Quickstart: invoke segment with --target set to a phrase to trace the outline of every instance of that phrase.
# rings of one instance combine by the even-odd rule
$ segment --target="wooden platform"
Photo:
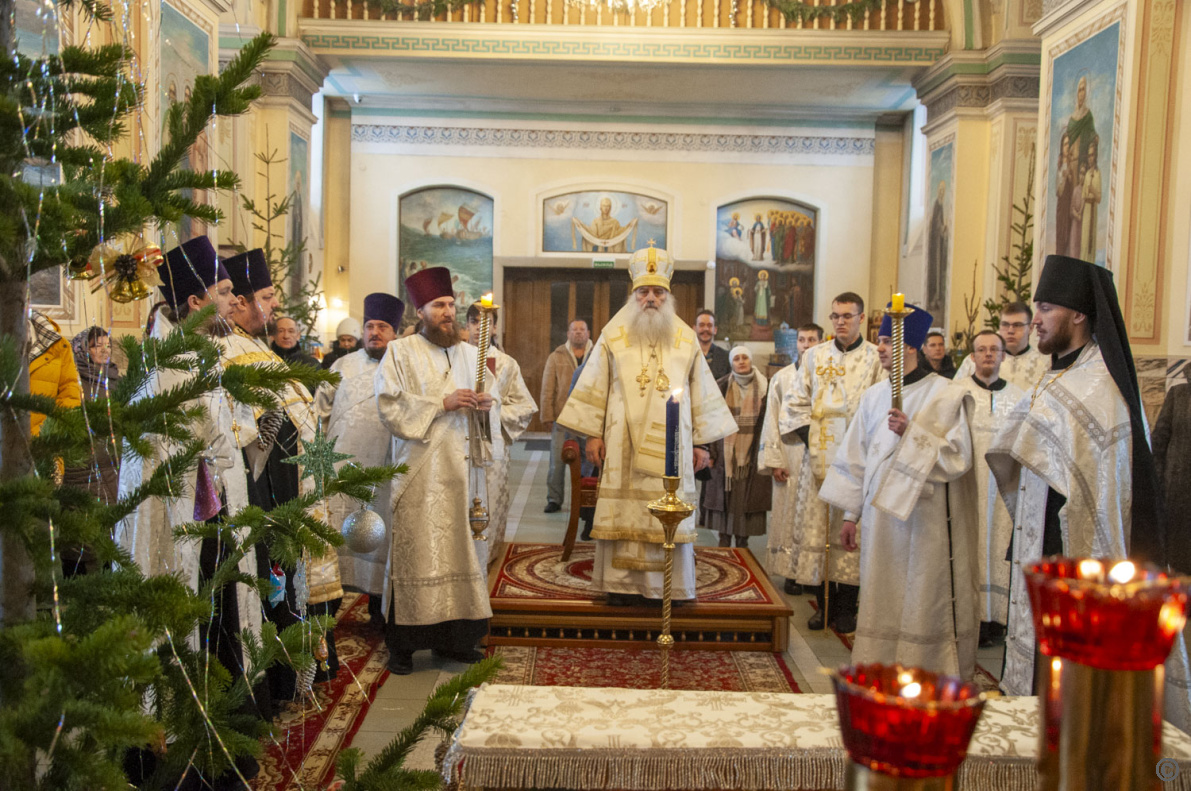
[[[604,647],[652,647],[661,631],[661,606],[613,607],[603,603],[603,594],[589,590],[584,572],[590,570],[594,551],[591,544],[579,545],[569,562],[561,563],[562,545],[508,544],[490,574],[490,593],[493,610],[488,645]],[[677,650],[782,651],[786,649],[790,609],[749,550],[696,547],[698,600],[673,608],[671,628]]]

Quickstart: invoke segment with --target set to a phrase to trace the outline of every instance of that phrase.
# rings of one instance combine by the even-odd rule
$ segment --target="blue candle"
[[[679,476],[678,461],[680,453],[679,434],[679,411],[681,390],[674,392],[666,403],[666,437],[665,476],[675,477]]]

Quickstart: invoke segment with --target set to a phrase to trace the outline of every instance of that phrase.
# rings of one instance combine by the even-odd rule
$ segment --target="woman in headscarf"
[[[707,526],[719,534],[719,546],[732,546],[734,536],[736,547],[746,547],[750,536],[766,534],[767,514],[771,508],[772,478],[758,473],[758,451],[764,418],[768,383],[764,375],[753,366],[751,352],[743,345],[732,349],[729,356],[733,371],[717,381],[738,427],[738,432],[711,445],[711,477],[705,484],[705,506],[707,510]]]
[[[92,326],[74,336],[71,344],[78,373],[82,398],[86,401],[108,397],[109,390],[117,385],[121,376],[116,365],[111,359],[111,337],[102,327]],[[118,457],[114,450],[110,433],[105,426],[91,425],[92,461],[85,467],[68,468],[65,472],[64,483],[89,490],[106,504],[117,500],[118,477]]]

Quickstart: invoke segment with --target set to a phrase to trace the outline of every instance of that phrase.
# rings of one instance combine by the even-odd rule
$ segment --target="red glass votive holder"
[[[1077,662],[1096,669],[1120,671],[1150,671],[1164,663],[1186,621],[1189,589],[1185,579],[1171,576],[1151,564],[1101,559],[1053,557],[1023,567],[1030,598],[1038,643],[1043,654]]]
[[[987,697],[972,683],[920,669],[896,665],[868,664],[841,668],[830,674],[835,687],[838,713],[844,744],[853,762],[874,772],[895,777],[914,778],[946,777],[954,774],[966,756],[969,743]]]

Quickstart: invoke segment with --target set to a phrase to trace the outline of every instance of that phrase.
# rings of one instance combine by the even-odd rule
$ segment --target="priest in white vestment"
[[[1030,604],[1021,567],[1043,556],[1130,558],[1149,561],[1183,574],[1191,571],[1191,543],[1188,536],[1166,533],[1134,364],[1110,271],[1102,267],[1063,256],[1048,255],[1035,292],[1035,319],[1040,352],[1051,355],[1051,368],[1014,409],[986,455],[1013,522],[1009,631],[1001,689],[1012,695],[1031,695],[1035,681],[1036,640]],[[1179,638],[1166,664],[1165,717],[1184,730],[1191,729],[1191,684],[1185,640]]]
[[[364,296],[363,347],[338,358],[329,369],[342,377],[338,387],[324,382],[315,394],[315,408],[325,425],[325,434],[336,441],[337,452],[352,454],[353,459],[341,461],[336,466],[353,463],[362,467],[381,466],[390,463],[391,437],[380,417],[375,395],[375,376],[389,343],[396,339],[404,311],[404,302],[390,294],[379,292]],[[387,587],[387,566],[391,544],[391,480],[377,486],[370,509],[380,516],[385,526],[384,540],[372,551],[367,553],[354,552],[346,543],[337,549],[342,586],[369,594],[368,609],[374,623],[384,623],[384,611],[382,603]],[[339,531],[345,518],[362,507],[357,501],[339,494],[329,503],[328,524]]]
[[[990,647],[1004,641],[1008,620],[1010,563],[1008,554],[1012,532],[1012,519],[997,492],[996,483],[989,470],[985,455],[993,439],[1017,404],[1025,395],[1025,390],[998,376],[1004,353],[1004,341],[1000,335],[990,330],[978,332],[972,343],[972,352],[964,362],[972,361],[970,377],[957,375],[954,381],[969,390],[976,404],[969,418],[973,447],[973,466],[976,480],[979,528],[978,547],[980,630],[980,647]]]
[[[663,598],[663,526],[647,511],[647,503],[664,495],[665,403],[676,391],[680,391],[680,436],[679,473],[682,479],[677,495],[689,503],[697,503],[694,473],[709,463],[706,445],[736,432],[737,427],[698,346],[694,330],[677,317],[669,283],[675,266],[667,251],[649,247],[634,252],[629,265],[633,289],[625,306],[605,325],[557,422],[570,430],[588,437],[585,455],[602,471],[592,533],[596,546],[591,588],[608,593],[609,604],[626,605]],[[687,600],[695,598],[694,515],[678,525],[673,556],[673,599]]]
[[[898,663],[971,679],[975,670],[977,641],[975,479],[971,474],[972,446],[967,419],[972,403],[967,390],[932,372],[919,368],[916,349],[925,341],[932,317],[925,310],[915,309],[905,321],[905,374],[902,410],[891,408],[891,383],[887,380],[867,389],[824,482],[820,496],[843,511],[841,542],[848,551],[860,550],[860,596],[858,621],[851,658],[853,663]],[[882,366],[890,371],[893,355],[890,318],[886,316],[878,333]]]
[[[431,267],[413,274],[404,283],[423,325],[420,332],[390,342],[374,381],[380,417],[392,436],[392,464],[407,464],[408,472],[395,478],[392,488],[392,539],[389,569],[390,598],[386,603],[386,642],[390,650],[389,671],[399,675],[412,673],[414,652],[425,649],[464,663],[482,659],[476,645],[486,635],[491,614],[481,542],[473,541],[468,512],[474,497],[484,498],[484,466],[491,462],[491,444],[482,436],[483,417],[499,404],[491,391],[476,392],[477,348],[460,339],[451,274],[445,267]]]
[[[170,477],[175,486],[171,497],[148,499],[116,525],[114,537],[146,575],[175,574],[194,590],[222,558],[215,539],[179,540],[174,537],[174,528],[214,516],[196,511],[195,494],[201,470],[197,468]],[[229,331],[234,299],[231,280],[207,237],[198,237],[168,252],[159,270],[164,284],[159,286],[166,302],[153,315],[151,337],[162,341],[175,329],[175,322],[208,305],[216,305],[216,316],[198,332],[215,336]],[[239,448],[231,441],[235,430],[255,439],[256,428],[250,419],[236,421],[225,391],[217,388],[196,400],[206,409],[203,418],[190,427],[206,449],[199,460],[215,483],[225,515],[234,514],[248,505],[245,471]],[[237,642],[238,632],[246,628],[258,634],[262,621],[261,597],[247,585],[236,583],[234,596],[226,588],[218,601],[211,634],[204,639],[232,675],[241,672],[243,660]],[[123,499],[147,482],[161,463],[183,448],[160,437],[152,437],[153,455],[142,458],[126,447],[120,469],[118,494]],[[158,369],[132,400],[161,394],[188,381],[195,372]],[[238,565],[243,574],[256,574],[256,552],[250,547]]]
[[[783,436],[793,434],[806,446],[806,460],[797,477],[797,521],[801,528],[793,538],[794,576],[797,582],[814,591],[819,606],[806,625],[812,630],[821,630],[828,624],[845,633],[855,630],[859,579],[859,559],[856,553],[845,552],[839,543],[840,513],[818,498],[817,493],[859,405],[860,397],[870,386],[886,378],[875,346],[861,336],[866,323],[863,297],[847,291],[834,298],[830,317],[836,338],[808,349],[779,417],[779,431]],[[831,584],[829,606],[825,600],[824,583]]]
[[[490,413],[492,449],[492,462],[485,470],[489,517],[486,539],[487,565],[498,562],[504,548],[510,500],[508,477],[512,446],[526,430],[538,408],[523,379],[520,367],[517,361],[491,343],[488,350],[489,380],[491,384],[485,389],[497,395],[497,402]],[[466,325],[469,343],[478,347],[481,327],[479,302],[468,307]],[[493,311],[490,320],[490,333],[495,334],[499,312]]]
[[[248,502],[267,511],[311,490],[313,479],[302,477],[299,465],[286,461],[302,454],[304,446],[315,438],[318,420],[310,392],[300,381],[290,380],[278,395],[279,404],[272,409],[252,408],[252,417],[258,428],[258,439],[251,441],[241,434],[236,439],[244,453],[248,474]],[[235,331],[220,339],[228,363],[257,366],[284,366],[288,365],[271,349],[266,335],[280,304],[265,254],[259,247],[225,260],[238,302],[233,313]],[[334,615],[342,598],[337,551],[331,547],[319,557],[308,558],[293,568],[285,568],[262,547],[258,549],[258,573],[263,579],[284,578],[285,599],[266,604],[266,616],[281,629],[306,620],[307,615]],[[274,697],[283,700],[294,698],[297,678],[291,668],[274,664],[268,672]],[[333,627],[322,634],[328,646],[327,670],[316,668],[315,683],[336,678],[339,665]],[[296,585],[304,571],[306,586]],[[318,635],[309,635],[312,643]]]
[[[803,590],[796,580],[796,552],[802,527],[797,518],[798,479],[806,456],[806,445],[793,434],[782,436],[779,425],[782,404],[793,386],[801,362],[810,348],[822,342],[823,329],[817,325],[810,324],[799,327],[797,338],[797,357],[794,363],[783,368],[770,380],[765,419],[761,434],[758,462],[760,473],[773,476],[773,495],[764,565],[769,574],[785,577],[784,590],[789,595],[801,595]]]
[[[1000,370],[1000,378],[1026,391],[1032,388],[1050,367],[1050,357],[1041,353],[1036,347],[1030,344],[1031,323],[1033,319],[1033,311],[1026,303],[1014,302],[1006,306],[1001,315],[998,332],[1005,344],[1005,357]],[[955,381],[968,376],[974,372],[975,361],[970,354],[961,364],[954,377]]]

